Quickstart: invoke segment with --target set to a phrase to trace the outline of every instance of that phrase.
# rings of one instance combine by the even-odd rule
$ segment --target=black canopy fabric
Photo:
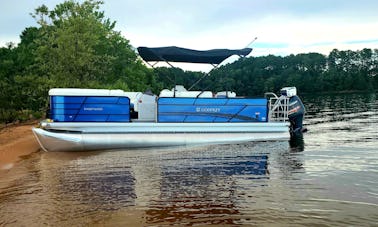
[[[169,47],[161,47],[157,48],[139,47],[137,48],[140,55],[146,62],[155,61],[181,62],[192,63],[200,63],[215,64],[219,64],[229,57],[233,55],[238,55],[244,57],[248,55],[252,50],[251,48],[246,48],[237,50],[223,49],[216,49],[203,51],[193,50],[173,46]]]

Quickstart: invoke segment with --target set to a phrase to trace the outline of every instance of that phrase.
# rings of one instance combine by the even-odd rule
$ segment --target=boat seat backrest
[[[166,89],[165,89],[161,91],[159,97],[194,97],[194,98],[198,96],[198,97],[205,98],[212,98],[213,96],[212,92],[210,91],[176,91],[176,92]]]

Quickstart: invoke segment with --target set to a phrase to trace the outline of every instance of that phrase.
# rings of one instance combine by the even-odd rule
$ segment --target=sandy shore
[[[19,160],[21,156],[27,155],[37,151],[40,149],[39,145],[34,137],[33,133],[32,133],[31,129],[35,124],[27,124],[17,125],[6,127],[0,130],[0,171],[12,168],[15,162]]]

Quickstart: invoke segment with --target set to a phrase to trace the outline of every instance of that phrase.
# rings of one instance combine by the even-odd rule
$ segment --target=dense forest
[[[296,86],[301,93],[339,92],[354,91],[372,91],[378,89],[378,49],[372,50],[367,48],[357,51],[342,51],[335,49],[327,56],[317,53],[312,53],[283,56],[285,57],[272,55],[257,57],[248,57],[226,65],[214,70],[200,82],[196,89],[207,89],[217,91],[226,89],[236,91],[238,95],[249,96],[261,95],[268,91],[272,91],[277,92],[281,88],[285,86]],[[174,70],[176,74],[176,83],[188,86],[194,83],[195,80],[201,76],[197,73],[191,72],[187,72],[177,69],[169,70],[168,68],[155,70],[160,78],[159,81],[163,81],[167,84],[173,84],[169,80],[164,79],[165,75],[170,75],[172,79]]]
[[[159,68],[152,70],[144,64],[126,38],[114,29],[115,23],[108,19],[100,9],[101,1],[88,0],[80,3],[70,0],[60,4],[51,10],[43,5],[37,8],[32,14],[39,26],[26,28],[20,35],[21,42],[17,44],[10,43],[5,47],[0,48],[0,122],[24,121],[33,118],[41,118],[46,110],[48,89],[55,87],[70,87],[122,89],[126,91],[144,91],[149,89],[156,93],[163,88],[171,88],[175,83],[184,85],[188,88],[198,79],[206,74],[199,72],[184,71],[176,68]],[[300,92],[371,91],[378,89],[378,50],[366,49],[356,51],[343,51],[335,49],[327,56],[316,53],[299,54],[281,57],[272,55],[259,57],[248,57],[215,69],[195,86],[195,90],[234,90],[238,95],[251,96],[261,95],[267,91],[277,91],[284,86],[296,86]]]

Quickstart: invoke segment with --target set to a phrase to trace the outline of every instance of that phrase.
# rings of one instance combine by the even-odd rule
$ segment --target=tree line
[[[289,86],[295,86],[302,93],[340,92],[353,91],[361,91],[366,92],[373,91],[378,89],[378,49],[366,49],[354,51],[333,49],[328,56],[317,53],[310,53],[285,56],[276,56],[272,55],[256,57],[250,57],[241,59],[231,64],[226,65],[214,70],[197,85],[196,89],[207,89],[215,91],[226,90],[235,91],[238,95],[247,96],[260,96],[268,91],[278,92],[282,87]],[[156,70],[160,81],[164,81],[165,86],[172,82],[166,79],[166,75],[172,75],[174,71],[176,75],[176,83],[183,84],[187,87],[204,75],[192,72],[166,68]]]
[[[126,91],[141,91],[150,90],[158,94],[161,89],[170,88],[177,84],[182,84],[188,88],[200,78],[206,76],[193,88],[197,90],[210,90],[214,91],[229,90],[235,91],[238,95],[249,96],[258,96],[267,91],[277,91],[284,86],[296,86],[300,92],[359,91],[371,91],[378,88],[377,66],[378,60],[378,50],[365,49],[357,51],[340,51],[335,49],[327,56],[315,53],[292,55],[282,57],[274,55],[244,58],[211,71],[207,76],[202,72],[185,71],[175,68],[167,68],[161,67],[153,70],[145,65],[127,39],[114,29],[116,23],[105,17],[100,8],[102,1],[89,0],[79,3],[72,0],[68,0],[50,9],[43,5],[37,8],[32,14],[39,26],[26,28],[20,35],[20,43],[16,44],[10,43],[5,47],[0,48],[0,122],[24,121],[33,118],[41,118],[46,110],[48,102],[47,96],[49,88],[60,87],[122,89]]]

